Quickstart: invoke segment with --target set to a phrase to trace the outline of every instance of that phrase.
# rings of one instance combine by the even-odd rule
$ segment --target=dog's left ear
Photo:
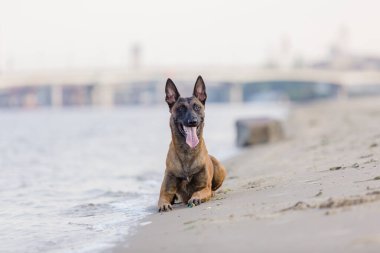
[[[195,84],[194,88],[193,95],[201,101],[204,106],[207,98],[207,97],[205,84],[201,76],[198,76],[198,77]]]

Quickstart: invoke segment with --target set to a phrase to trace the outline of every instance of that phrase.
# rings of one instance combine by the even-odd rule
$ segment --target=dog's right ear
[[[177,100],[179,99],[180,95],[173,81],[169,78],[166,83],[165,91],[166,95],[165,100],[167,103],[169,107],[170,112],[171,110],[171,109]]]

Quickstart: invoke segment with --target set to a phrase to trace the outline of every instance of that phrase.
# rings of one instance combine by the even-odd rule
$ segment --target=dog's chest
[[[179,174],[178,177],[180,179],[181,183],[181,185],[186,186],[188,186],[192,184],[192,180],[193,182],[197,176],[199,172],[199,169],[197,168],[186,167],[182,167],[182,169]]]
[[[183,180],[181,181],[185,181],[183,182],[187,184],[190,183],[193,177],[192,175],[184,177],[180,178]]]
[[[193,177],[194,176],[191,176],[187,177],[181,177],[179,183],[179,187],[182,191],[186,192],[190,192],[191,191],[193,182],[192,183]]]
[[[179,176],[179,178],[183,181],[187,183],[190,183],[194,175],[194,173],[192,169],[183,169]]]
[[[188,168],[182,168],[182,169],[179,176],[177,176],[181,179],[182,183],[182,184],[186,184],[188,185],[192,183],[192,181],[196,180],[200,175],[202,170],[202,167],[192,167]]]
[[[179,173],[179,177],[185,179],[183,180],[191,181],[191,179],[195,173],[196,174],[199,171],[196,160],[198,159],[194,158],[191,158],[193,159],[187,158],[182,158],[184,159],[179,159],[179,165],[181,166],[177,166],[180,168]]]

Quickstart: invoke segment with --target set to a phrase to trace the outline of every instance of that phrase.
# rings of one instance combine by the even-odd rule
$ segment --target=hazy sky
[[[303,0],[248,0],[219,1],[141,0],[132,1],[124,0],[0,0],[0,65],[2,69],[17,69],[66,68],[104,66],[127,66],[130,60],[130,50],[133,44],[140,43],[142,51],[142,62],[146,65],[156,65],[255,64],[263,63],[266,58],[277,55],[282,41],[288,41],[293,55],[301,55],[307,59],[318,57],[326,54],[329,45],[336,39],[338,31],[343,27],[348,31],[348,47],[356,53],[380,54],[380,0],[317,0],[313,1]]]

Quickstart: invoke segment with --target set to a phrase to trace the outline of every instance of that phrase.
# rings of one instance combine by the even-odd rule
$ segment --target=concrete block
[[[278,141],[284,138],[284,132],[283,125],[280,120],[269,118],[249,118],[247,119],[240,119],[236,121],[237,139],[236,139],[238,147],[242,147]]]

